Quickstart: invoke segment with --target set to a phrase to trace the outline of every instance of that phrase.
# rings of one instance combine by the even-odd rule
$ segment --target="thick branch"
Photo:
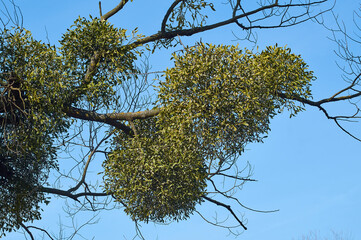
[[[357,93],[350,95],[338,97],[336,98],[337,97],[326,98],[328,99],[323,99],[317,102],[319,104],[334,102],[339,101],[347,100],[355,98],[361,96],[361,92],[360,92],[358,93]]]
[[[102,16],[101,19],[102,20],[104,21],[108,19],[112,16],[114,15],[122,9],[129,0],[122,0],[117,6]]]
[[[63,190],[53,188],[43,187],[38,190],[44,193],[56,194],[56,195],[68,197],[76,201],[80,202],[75,195],[74,196],[71,192]]]
[[[160,113],[160,109],[158,108],[154,108],[154,109],[136,112],[120,113],[116,113],[104,114],[106,117],[111,119],[118,120],[125,120],[129,121],[137,119],[144,119],[153,117],[159,114]]]
[[[121,130],[127,134],[131,134],[132,133],[132,129],[131,128],[116,120],[108,118],[104,115],[106,114],[100,114],[93,112],[77,108],[71,107],[66,109],[65,108],[65,113],[70,117],[71,117],[83,120],[99,122],[105,123],[114,127]]]
[[[109,121],[131,121],[137,119],[144,119],[156,116],[160,113],[160,109],[156,108],[149,110],[141,111],[137,112],[117,113],[100,114],[82,109],[71,107],[66,110],[67,115],[68,115],[75,118],[86,120],[101,122],[107,123]],[[130,128],[124,125],[123,127],[125,127]],[[118,124],[122,124],[120,123],[118,122]]]
[[[108,196],[112,194],[103,193],[85,192],[74,194],[67,190],[67,191],[59,189],[44,187],[43,187],[39,190],[44,193],[55,194],[61,196],[68,197],[78,202],[81,202],[77,199],[80,197],[89,196],[97,197],[106,196]]]
[[[24,227],[24,229],[28,234],[31,239],[31,240],[35,240],[34,236],[33,235],[30,230],[29,230],[27,226],[26,226],[22,223],[20,223],[20,225],[23,229]]]

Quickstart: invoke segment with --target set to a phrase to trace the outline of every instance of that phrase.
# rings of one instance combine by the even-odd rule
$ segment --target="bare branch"
[[[29,230],[27,226],[26,226],[22,223],[20,223],[20,225],[23,229],[24,227],[24,229],[28,234],[30,236],[31,240],[35,240],[34,236],[33,235],[30,230]]]
[[[259,210],[246,206],[242,203],[237,198],[227,194],[226,192],[223,192],[219,190],[214,182],[215,181],[210,180],[211,183],[216,192],[217,193],[221,195],[226,198],[233,200],[239,204],[242,207],[246,209],[254,212],[265,213],[271,213],[280,211],[278,209],[274,210]]]
[[[114,15],[122,9],[129,0],[122,0],[117,6],[102,16],[101,19],[102,20],[104,21],[108,19],[112,16]]]
[[[330,99],[332,99],[339,95],[340,94],[346,91],[351,89],[352,91],[352,89],[357,83],[361,75],[361,73],[359,74],[358,74],[351,84],[347,87],[339,91],[332,96],[331,97]]]
[[[54,188],[43,187],[39,189],[41,190],[39,191],[46,193],[54,194],[65,197],[68,197],[78,202],[81,202],[77,199],[80,197],[90,196],[95,197],[100,197],[109,196],[112,194],[102,193],[86,192],[76,193],[78,194],[73,194],[67,190],[67,191]]]
[[[33,228],[43,232],[52,240],[54,240],[54,239],[45,229],[34,226],[27,226],[28,230],[29,228]]]
[[[356,112],[356,113],[350,116],[330,116],[325,108],[321,106],[322,104],[327,103],[340,101],[353,99],[357,97],[361,96],[361,92],[358,92],[358,93],[346,96],[338,97],[339,98],[333,97],[324,99],[317,101],[317,102],[302,98],[293,96],[289,97],[285,96],[282,92],[278,95],[284,98],[295,100],[302,103],[317,107],[318,108],[323,112],[328,119],[330,119],[334,120],[338,127],[347,134],[353,138],[361,142],[361,139],[356,137],[340,125],[338,121],[339,120],[346,119],[344,120],[351,119],[361,118],[356,116],[359,112],[360,111],[358,107],[356,106],[357,111]]]
[[[300,97],[296,96],[286,96],[286,95],[282,93],[278,93],[278,94],[280,97],[298,101],[302,103],[307,104],[313,106],[319,107],[319,109],[321,105],[325,103],[328,103],[341,101],[353,99],[358,97],[361,96],[361,92],[357,92],[359,93],[355,93],[355,94],[338,97],[333,97],[322,99],[318,101],[314,101]],[[338,94],[337,92],[336,96]]]
[[[80,119],[94,121],[107,123],[109,121],[123,121],[121,120],[129,121],[137,119],[144,119],[153,117],[159,114],[160,113],[160,109],[159,108],[155,108],[150,110],[141,111],[137,112],[117,113],[100,114],[82,109],[72,107],[67,109],[66,108],[66,112],[69,116]]]
[[[100,122],[105,123],[114,127],[121,130],[127,134],[131,134],[133,130],[129,127],[118,121],[114,119],[108,118],[103,114],[99,114],[94,112],[89,111],[73,107],[69,108],[65,109],[65,113],[70,117],[71,117],[83,120]]]
[[[100,17],[101,19],[103,15],[102,12],[101,1],[99,1],[99,7]]]
[[[247,228],[242,222],[236,215],[233,211],[231,207],[231,206],[225,204],[216,200],[206,197],[208,196],[203,196],[203,198],[210,202],[211,202],[219,206],[221,206],[227,209],[233,216],[237,221],[244,229],[245,230],[247,230]]]
[[[219,224],[221,223],[216,222],[212,222],[205,217],[198,211],[197,210],[195,211],[198,215],[199,214],[200,217],[208,223],[217,227],[220,227],[228,229],[232,228],[236,228],[240,226],[239,225],[231,226],[226,226]]]
[[[361,139],[359,138],[358,138],[352,134],[340,125],[337,119],[334,119],[334,120],[338,127],[342,130],[347,134],[356,140],[361,142]]]
[[[213,175],[219,175],[224,176],[230,178],[236,179],[242,181],[257,181],[256,179],[244,178],[236,176],[229,175],[222,173],[217,173]]]
[[[8,0],[11,6],[7,6],[7,5],[5,2],[5,0],[1,0],[1,2],[3,7],[4,8],[0,10],[1,15],[0,16],[0,21],[3,26],[1,27],[3,28],[7,27],[9,23],[11,23],[18,27],[22,28],[23,24],[23,16],[20,8],[16,5],[14,0]],[[9,12],[12,10],[13,13]]]
[[[108,135],[109,136],[104,137],[97,145],[92,151],[89,155],[88,158],[88,159],[84,167],[83,173],[81,178],[77,185],[72,188],[69,189],[68,192],[72,192],[78,190],[81,185],[85,183],[85,180],[87,172],[90,162],[100,145],[110,137],[114,132],[115,131],[111,131]]]

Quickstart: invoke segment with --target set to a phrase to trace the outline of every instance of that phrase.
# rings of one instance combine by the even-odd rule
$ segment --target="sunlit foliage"
[[[198,46],[184,49],[181,53],[173,55],[175,66],[165,72],[165,81],[160,83],[157,105],[162,110],[156,118],[134,122],[135,136],[128,136],[120,133],[114,141],[116,147],[104,163],[105,171],[105,189],[126,206],[126,211],[134,220],[153,221],[177,220],[187,218],[192,213],[204,194],[208,177],[223,166],[230,156],[241,154],[247,143],[261,141],[269,130],[270,119],[285,107],[289,109],[293,115],[302,110],[302,107],[280,97],[281,93],[289,96],[310,97],[310,83],[313,78],[312,72],[307,70],[307,66],[300,57],[291,53],[289,49],[277,47],[269,47],[260,53],[254,53],[248,50],[241,51],[237,46],[220,46],[200,44]]]
[[[200,43],[193,47],[187,47],[173,55],[174,67],[167,69],[157,88],[157,98],[153,103],[160,112],[149,118],[129,120],[130,132],[117,130],[103,164],[104,191],[125,206],[125,211],[133,220],[163,222],[187,219],[205,198],[208,180],[226,164],[232,165],[234,159],[242,153],[248,143],[261,141],[268,134],[270,120],[285,108],[291,111],[291,117],[303,109],[301,105],[296,105],[291,99],[298,98],[307,99],[311,97],[310,86],[313,74],[300,56],[291,53],[290,49],[276,46],[267,48],[259,53],[233,46],[215,45]],[[57,149],[53,143],[67,133],[72,122],[67,114],[68,108],[87,106],[93,111],[107,111],[121,104],[115,89],[125,82],[137,77],[136,59],[146,50],[138,50],[132,43],[141,37],[134,31],[128,36],[125,29],[117,28],[104,20],[78,18],[61,39],[59,48],[34,40],[29,32],[23,29],[3,30],[0,37],[0,88],[2,92],[0,100],[0,209],[0,236],[11,230],[19,228],[23,222],[40,219],[40,203],[48,202],[41,190],[47,180],[49,171],[57,167]],[[186,27],[198,27],[204,24],[206,17],[198,13],[201,9],[214,6],[204,1],[183,1],[169,16],[169,23],[164,30],[177,30]],[[192,21],[185,21],[185,14],[192,15]]]
[[[63,98],[67,95],[60,83],[63,78],[61,70],[61,62],[53,47],[33,39],[28,31],[19,29],[1,31],[0,44],[0,81],[2,94],[0,100],[1,125],[0,130],[0,166],[1,174],[0,179],[1,183],[0,192],[0,231],[8,231],[14,227],[18,228],[20,223],[40,218],[39,203],[45,201],[44,194],[37,189],[43,185],[47,178],[48,169],[56,167],[55,155],[56,151],[53,145],[53,139],[66,130],[69,124],[65,114],[61,111],[64,103]]]
[[[128,79],[127,73],[136,71],[133,64],[136,58],[136,54],[121,46],[127,38],[124,30],[115,28],[108,23],[95,19],[90,20],[78,19],[73,27],[63,37],[59,51],[53,46],[33,39],[30,32],[24,29],[16,28],[9,30],[5,29],[1,32],[0,41],[0,89],[2,93],[0,100],[0,182],[0,228],[3,234],[7,231],[19,228],[20,223],[40,219],[40,210],[39,203],[47,201],[40,189],[47,180],[49,170],[57,167],[57,149],[54,145],[54,140],[59,139],[67,130],[71,123],[64,110],[69,106],[87,102],[93,105],[109,106],[117,101],[114,95],[113,87],[121,83],[123,79]],[[95,50],[101,58],[95,63],[97,70],[90,74],[85,73],[89,63],[88,59]]]

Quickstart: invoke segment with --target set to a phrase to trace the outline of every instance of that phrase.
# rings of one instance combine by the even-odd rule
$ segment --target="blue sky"
[[[243,204],[252,208],[263,210],[280,209],[274,213],[259,213],[240,208],[236,209],[247,221],[248,229],[236,239],[258,240],[262,239],[275,240],[297,239],[311,231],[316,231],[325,236],[332,231],[353,235],[353,239],[361,239],[361,173],[360,143],[345,134],[331,121],[315,108],[307,107],[306,111],[291,119],[286,111],[271,121],[271,132],[263,144],[250,144],[239,161],[249,161],[254,169],[254,176],[257,182],[247,184],[237,195]],[[261,50],[266,46],[276,44],[290,47],[294,53],[300,54],[314,72],[318,79],[313,84],[314,100],[329,96],[346,85],[341,76],[342,72],[335,63],[345,64],[332,52],[338,47],[326,38],[331,36],[329,32],[319,25],[309,22],[295,27],[276,30],[258,31],[258,44]],[[21,9],[24,17],[24,27],[31,31],[36,39],[46,40],[47,34],[51,44],[56,44],[60,37],[78,16],[98,16],[98,1],[91,0],[63,1],[32,1],[18,0],[17,3]],[[202,220],[198,215],[194,215],[190,220],[168,225],[143,224],[141,228],[146,239],[172,240],[181,239],[234,239],[226,230],[212,226]],[[110,20],[115,25],[129,30],[139,26],[139,32],[147,35],[159,31],[162,15],[170,1],[158,0],[149,1],[143,0],[136,0]],[[97,239],[131,239],[134,234],[134,225],[121,209],[100,214],[98,223],[84,228],[81,233],[89,240],[93,236]],[[252,46],[249,42],[235,40],[233,33],[240,31],[235,25],[222,28],[181,40],[186,44],[191,45],[201,37],[203,42],[230,44],[238,44],[242,47]],[[62,214],[61,201],[56,201],[45,208],[42,221],[36,223],[55,233],[59,231],[57,226],[60,218],[62,223],[71,224]],[[360,6],[360,2],[352,0],[339,0],[334,10],[345,22],[348,29],[357,31],[352,22],[352,12]],[[171,51],[158,51],[150,59],[154,72],[171,66],[170,55]],[[198,209],[207,215],[214,217],[216,210],[220,217],[228,215],[223,210],[205,203]],[[360,123],[347,124],[349,130],[361,136]],[[343,104],[332,107],[332,112],[341,114],[348,110]],[[103,1],[103,12],[115,5],[117,1]],[[21,234],[9,234],[8,239],[25,239]],[[81,216],[76,219],[77,224],[82,224],[85,220]],[[327,14],[326,19],[328,23],[332,23],[332,18]],[[223,15],[222,9],[218,14]]]

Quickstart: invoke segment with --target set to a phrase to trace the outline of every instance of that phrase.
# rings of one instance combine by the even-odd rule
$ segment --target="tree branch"
[[[27,226],[26,226],[22,223],[20,223],[20,225],[23,229],[24,227],[24,229],[29,235],[31,239],[31,240],[35,240],[34,236],[33,235],[30,230],[29,230]]]
[[[208,196],[203,196],[203,198],[210,202],[211,202],[219,206],[221,206],[227,209],[233,216],[237,221],[244,229],[245,230],[247,230],[247,228],[242,222],[236,215],[233,211],[231,207],[230,206],[218,201],[207,197]]]
[[[52,240],[54,240],[54,239],[45,229],[34,226],[27,226],[28,230],[29,228],[33,228],[43,232]]]
[[[358,107],[357,106],[357,111],[354,115],[348,116],[330,116],[325,108],[321,105],[325,103],[335,102],[339,101],[348,100],[361,96],[361,92],[356,93],[351,95],[338,97],[338,98],[334,97],[344,90],[341,90],[340,92],[336,94],[329,98],[323,99],[315,102],[310,100],[295,96],[287,97],[285,94],[281,93],[277,94],[282,98],[293,100],[319,108],[325,115],[328,119],[330,119],[334,120],[336,124],[340,129],[353,138],[361,142],[361,139],[356,137],[344,128],[339,124],[338,120],[347,119],[358,118],[360,118],[356,116],[359,112],[360,111]]]
[[[44,193],[55,194],[61,196],[68,197],[78,202],[81,202],[77,199],[80,197],[90,196],[97,197],[105,196],[109,196],[112,194],[103,193],[85,192],[83,192],[75,194],[71,193],[68,189],[67,191],[59,189],[53,188],[43,187],[39,189],[41,190],[40,191]]]
[[[99,10],[100,16],[102,19],[103,14],[102,13],[101,1],[99,1]]]
[[[165,32],[165,29],[167,21],[170,15],[174,9],[180,2],[185,1],[183,0],[175,0],[171,6],[170,6],[165,15],[162,22],[161,27],[161,32]]]
[[[78,119],[94,121],[107,123],[111,125],[115,124],[116,125],[121,128],[126,128],[126,129],[131,131],[132,130],[128,127],[118,122],[113,123],[115,122],[113,121],[131,121],[137,119],[144,119],[156,116],[160,113],[160,109],[159,108],[155,108],[150,110],[141,111],[137,112],[119,113],[98,114],[98,113],[78,108],[72,107],[65,109],[66,114],[71,117],[78,118]]]
[[[84,182],[85,184],[85,180],[88,168],[91,160],[94,155],[94,154],[102,143],[110,137],[114,132],[114,131],[111,132],[107,135],[109,136],[104,137],[91,152],[88,157],[88,159],[85,165],[81,179],[75,187],[69,189],[68,192],[72,192],[77,190]]]
[[[233,23],[237,23],[238,19],[244,18],[275,7],[281,8],[298,7],[314,5],[326,2],[328,0],[322,0],[314,2],[301,4],[294,4],[278,5],[278,2],[269,5],[263,6],[251,11],[238,15],[234,16],[230,19],[213,24],[205,26],[200,27],[196,27],[188,29],[177,30],[169,32],[161,31],[157,33],[144,38],[138,40],[128,45],[132,46],[132,45],[136,46],[163,39],[169,39],[173,38],[177,36],[190,36],[202,32],[210,30],[224,26]],[[162,26],[164,22],[164,18],[162,24]]]
[[[116,120],[108,118],[103,114],[99,114],[94,112],[89,111],[73,107],[70,107],[64,110],[67,115],[67,116],[83,120],[100,122],[105,123],[114,127],[120,130],[121,130],[128,135],[132,133],[132,129],[131,128]]]
[[[105,14],[101,17],[101,20],[104,21],[108,19],[112,16],[114,15],[122,9],[129,0],[122,0],[117,6]]]

